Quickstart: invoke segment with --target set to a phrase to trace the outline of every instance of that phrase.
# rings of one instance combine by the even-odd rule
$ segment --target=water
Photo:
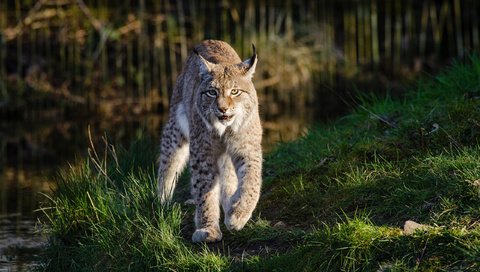
[[[35,223],[35,218],[31,218],[31,216],[23,216],[19,214],[7,214],[0,219],[0,271],[27,271],[32,269],[37,264],[36,259],[44,246],[46,242],[46,238],[38,233],[38,228]]]
[[[24,271],[31,270],[36,263],[35,259],[41,251],[46,242],[46,238],[41,231],[41,226],[38,222],[38,212],[36,212],[43,197],[40,193],[47,194],[51,192],[52,188],[51,180],[48,179],[48,173],[44,170],[22,168],[19,166],[12,167],[6,166],[0,173],[0,271]]]

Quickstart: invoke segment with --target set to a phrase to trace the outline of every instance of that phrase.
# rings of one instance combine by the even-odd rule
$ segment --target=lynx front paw
[[[192,237],[192,241],[195,243],[199,243],[204,242],[211,243],[220,241],[222,238],[222,234],[220,230],[219,229],[211,228],[200,228],[202,229],[198,229],[193,233]]]
[[[228,230],[233,230],[237,231],[242,229],[251,217],[251,213],[245,212],[241,212],[237,210],[233,209],[225,218],[225,224]]]

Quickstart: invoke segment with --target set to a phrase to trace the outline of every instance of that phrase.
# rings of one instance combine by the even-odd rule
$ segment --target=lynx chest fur
[[[196,230],[191,238],[195,242],[213,242],[221,240],[222,236],[219,223],[221,206],[223,209],[225,226],[230,230],[241,230],[250,218],[260,196],[262,164],[262,155],[261,148],[262,130],[258,110],[258,99],[252,80],[257,61],[255,50],[252,57],[243,62],[231,46],[222,41],[206,40],[195,47],[192,54],[188,57],[185,68],[178,78],[172,95],[169,120],[163,129],[158,174],[158,193],[162,202],[170,201],[179,175],[188,161],[191,173],[191,193],[196,205],[195,220]]]

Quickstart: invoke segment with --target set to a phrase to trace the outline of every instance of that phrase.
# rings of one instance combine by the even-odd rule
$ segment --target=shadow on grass
[[[409,162],[401,162],[393,163],[377,158],[375,162],[358,164],[354,166],[344,165],[334,162],[329,164],[329,170],[315,169],[306,175],[294,176],[282,182],[282,190],[278,189],[266,197],[260,207],[260,212],[270,220],[283,220],[291,224],[306,227],[320,223],[335,224],[341,217],[342,213],[352,217],[358,210],[367,213],[374,222],[381,225],[401,226],[407,220],[416,220],[426,223],[468,226],[480,217],[480,211],[474,208],[480,206],[479,189],[475,182],[480,176],[480,147],[474,147],[459,151],[445,151],[441,154],[416,158]],[[338,168],[336,175],[330,176],[333,168]]]

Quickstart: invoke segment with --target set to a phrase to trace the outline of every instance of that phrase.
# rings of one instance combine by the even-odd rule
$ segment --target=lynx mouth
[[[218,119],[221,121],[226,121],[226,122],[230,121],[233,117],[233,115],[220,115],[222,116],[218,116]]]

